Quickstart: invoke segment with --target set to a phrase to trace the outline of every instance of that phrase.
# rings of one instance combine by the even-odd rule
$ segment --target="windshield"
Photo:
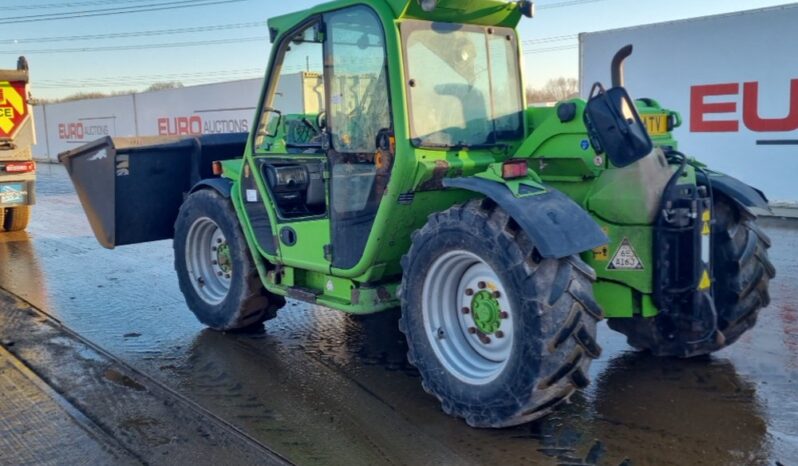
[[[492,144],[499,140],[517,138],[523,135],[523,108],[516,38],[513,29],[415,21],[405,21],[401,25],[405,48],[412,136],[415,146],[432,147],[465,147]]]

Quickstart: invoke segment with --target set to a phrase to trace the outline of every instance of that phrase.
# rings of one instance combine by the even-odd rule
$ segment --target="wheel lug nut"
[[[503,331],[496,331],[495,334],[496,338],[500,338],[498,339],[504,338],[504,336],[505,336]]]
[[[221,277],[222,275],[223,277],[223,273],[222,272],[218,272],[217,275]]]
[[[508,319],[509,317],[509,313],[502,311],[500,314],[500,318],[504,320]]]
[[[217,251],[217,249],[215,246],[211,248],[213,252]]]
[[[214,265],[218,265],[218,261],[217,260],[213,260],[212,263]]]
[[[226,274],[225,276],[228,280],[229,278],[230,280],[231,276],[230,274]]]
[[[484,338],[481,338],[481,342],[486,345],[491,343],[491,339],[489,337],[485,336]]]
[[[478,288],[481,289],[485,289],[487,285],[486,284],[485,282],[481,281],[478,284]]]
[[[468,314],[470,313],[470,309],[468,307],[464,307],[463,309],[462,307],[462,313],[464,314]]]
[[[221,238],[217,238],[217,244],[221,244],[222,243],[222,239]]]
[[[469,288],[465,290],[465,294],[468,296],[473,296],[474,294],[474,290],[470,288]]]
[[[501,293],[498,291],[494,291],[493,294],[493,298],[498,299],[501,297]]]
[[[471,327],[468,329],[468,333],[471,334],[476,334],[477,330],[475,327]]]

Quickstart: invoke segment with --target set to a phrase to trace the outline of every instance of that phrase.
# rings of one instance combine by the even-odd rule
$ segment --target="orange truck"
[[[0,70],[0,232],[23,231],[29,223],[31,205],[35,202],[36,165],[33,160],[32,147],[35,143],[35,132],[32,108],[29,103],[29,73],[27,61],[24,57],[20,57],[15,70]]]

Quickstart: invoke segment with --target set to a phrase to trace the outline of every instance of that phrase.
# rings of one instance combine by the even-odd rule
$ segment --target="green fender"
[[[608,238],[588,213],[572,200],[559,191],[545,187],[533,181],[521,182],[521,189],[517,194],[505,183],[477,176],[448,179],[443,180],[443,187],[466,190],[482,194],[494,201],[507,212],[532,239],[541,256],[545,258],[564,258],[603,246],[609,242]]]

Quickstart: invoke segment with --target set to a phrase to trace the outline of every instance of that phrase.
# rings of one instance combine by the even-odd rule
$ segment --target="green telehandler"
[[[769,208],[763,193],[681,154],[671,133],[681,118],[650,99],[631,100],[622,86],[622,66],[632,47],[621,49],[612,64],[613,87],[596,86],[589,100],[570,99],[550,108],[526,108],[517,27],[523,16],[532,16],[532,3],[489,0],[339,0],[268,21],[274,49],[251,134],[211,135],[179,139],[103,139],[62,155],[98,239],[106,248],[173,238],[176,271],[189,308],[207,326],[222,331],[253,328],[272,318],[289,298],[360,315],[401,307],[400,329],[407,337],[409,361],[419,369],[424,390],[441,400],[442,410],[476,427],[507,427],[543,417],[589,382],[588,366],[602,351],[596,340],[597,322],[606,317],[610,327],[626,335],[631,346],[663,356],[689,357],[711,353],[731,344],[755,324],[758,312],[769,304],[768,282],[776,273],[766,254],[771,242],[756,224],[756,216]]]

